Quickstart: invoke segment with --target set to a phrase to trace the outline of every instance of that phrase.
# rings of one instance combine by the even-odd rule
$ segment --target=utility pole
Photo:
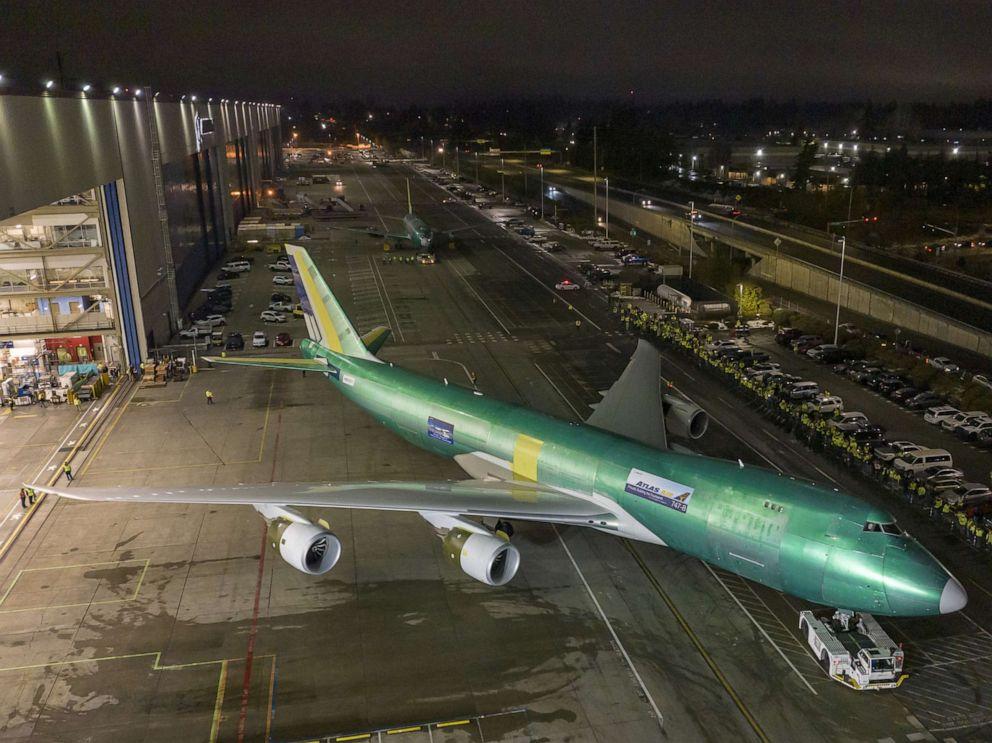
[[[605,187],[605,233],[607,240],[609,237],[609,180],[608,177],[604,179]]]
[[[457,145],[455,151],[455,163],[456,177],[460,177],[459,162],[459,149]]]
[[[692,217],[694,210],[694,202],[690,200],[689,205],[690,207],[688,231],[689,266],[689,278],[692,279],[693,255]]]
[[[544,211],[544,185],[543,174],[544,168],[543,164],[539,164],[538,167],[540,170],[540,182],[541,198],[540,202],[541,206],[541,220],[543,221],[545,216]]]
[[[839,322],[841,306],[842,289],[846,248],[846,236],[841,236],[840,240],[841,244],[841,260],[840,264],[839,277],[837,301],[835,321],[834,345],[837,345],[839,334]]]
[[[593,156],[594,160],[593,175],[593,189],[594,221],[594,229],[598,222],[598,211],[597,188],[597,162],[597,127],[593,127],[594,137]]]

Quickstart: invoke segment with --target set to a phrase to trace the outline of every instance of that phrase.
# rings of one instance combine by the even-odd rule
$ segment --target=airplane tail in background
[[[353,357],[377,360],[354,328],[305,249],[299,246],[286,244],[295,284],[299,297],[309,337],[327,349]]]

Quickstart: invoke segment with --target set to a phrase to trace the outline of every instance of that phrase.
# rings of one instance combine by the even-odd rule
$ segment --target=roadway
[[[852,243],[846,250],[845,277],[980,329],[992,327],[992,285],[965,275],[944,271],[922,263]],[[837,274],[840,262],[840,246],[827,236],[747,217],[735,220],[707,211],[706,204],[696,203],[704,218],[695,223],[697,234],[725,242],[750,252],[758,251],[762,256],[783,255]],[[644,208],[646,219],[653,215],[683,220],[688,206],[659,197],[654,191],[621,181],[610,183],[611,200],[618,201],[618,194],[638,205],[642,199],[651,199],[652,205]],[[545,174],[545,186],[561,185],[592,192],[591,177],[561,166],[549,166]],[[527,170],[535,180],[539,175],[538,169],[512,160],[513,167]],[[601,211],[605,190],[601,183],[599,191]]]
[[[517,740],[885,740],[982,739],[979,724],[992,722],[981,658],[989,656],[991,583],[973,555],[918,516],[803,450],[733,398],[718,382],[666,351],[666,376],[706,406],[716,420],[702,450],[829,481],[884,503],[967,582],[973,601],[963,616],[888,625],[907,641],[912,679],[896,694],[856,695],[825,678],[796,639],[798,602],[669,551],[579,529],[519,523],[515,540],[524,557],[518,577],[504,589],[483,588],[447,562],[428,526],[413,514],[323,512],[344,545],[340,565],[319,579],[297,573],[266,548],[263,522],[248,508],[55,502],[45,519],[28,523],[16,554],[0,563],[0,709],[2,735],[38,740],[332,740],[367,735],[392,741]],[[634,342],[613,321],[604,298],[587,288],[561,297],[551,288],[584,255],[571,239],[562,259],[534,249],[491,223],[485,214],[462,204],[442,203],[446,193],[420,178],[413,181],[415,210],[441,230],[469,226],[435,266],[382,261],[381,241],[340,229],[403,216],[407,170],[356,165],[330,169],[343,175],[349,202],[365,203],[367,220],[315,225],[306,246],[361,332],[383,323],[395,332],[382,357],[453,384],[467,384],[470,370],[482,391],[563,417],[580,418],[621,371]],[[461,478],[460,469],[389,436],[314,375],[218,368],[203,370],[184,383],[136,390],[94,441],[78,474],[82,485]],[[230,327],[251,334],[272,287],[261,257],[251,274],[237,281]],[[299,341],[302,321],[284,326]],[[204,390],[213,390],[217,404],[205,405]]]

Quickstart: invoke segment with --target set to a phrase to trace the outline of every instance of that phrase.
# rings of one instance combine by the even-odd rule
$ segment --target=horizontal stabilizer
[[[264,368],[304,371],[327,372],[328,368],[326,364],[316,359],[268,357],[264,356],[247,356],[239,357],[217,356],[204,356],[203,359],[211,363]]]
[[[391,334],[391,329],[386,326],[377,326],[360,337],[370,353],[376,354],[386,342]]]

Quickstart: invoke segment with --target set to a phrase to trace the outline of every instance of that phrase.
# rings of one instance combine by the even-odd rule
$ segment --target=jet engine
[[[698,439],[704,435],[708,427],[709,418],[707,413],[694,403],[687,399],[673,394],[663,394],[663,403],[666,428],[672,435],[692,439]]]
[[[282,558],[294,568],[310,575],[321,575],[333,568],[341,554],[341,544],[338,538],[330,531],[315,524],[294,522],[280,522],[276,525],[275,540]]]
[[[459,528],[453,528],[443,537],[443,548],[446,556],[458,565],[468,575],[485,584],[492,586],[501,586],[507,583],[515,576],[520,564],[520,554],[516,547],[498,536],[473,532]]]

